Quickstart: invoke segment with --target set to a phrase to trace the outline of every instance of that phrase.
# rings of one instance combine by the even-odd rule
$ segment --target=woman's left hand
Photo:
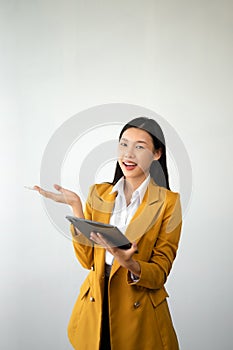
[[[129,270],[136,276],[140,276],[140,266],[138,262],[133,259],[132,260],[133,255],[137,252],[138,248],[137,249],[137,244],[134,242],[130,248],[126,250],[116,247],[112,247],[104,238],[100,233],[97,233],[91,232],[90,237],[91,240],[95,243],[106,249],[109,253],[111,253],[114,257],[119,263],[120,265]]]

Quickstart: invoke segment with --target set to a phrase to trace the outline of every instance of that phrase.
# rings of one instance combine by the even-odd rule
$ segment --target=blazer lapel
[[[149,184],[149,185],[146,193],[141,204],[130,222],[127,229],[125,233],[126,237],[132,242],[135,241],[138,243],[145,233],[153,226],[157,219],[160,214],[162,207],[164,203],[164,199],[161,193],[159,186],[152,181]]]
[[[102,193],[98,193],[98,190],[95,191],[93,198],[92,208],[93,210],[93,220],[105,223],[109,223],[110,219],[112,213],[117,192],[115,192],[111,194],[110,193],[112,186],[107,186],[107,190]]]

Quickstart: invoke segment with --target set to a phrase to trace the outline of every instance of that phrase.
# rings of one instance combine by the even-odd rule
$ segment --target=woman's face
[[[160,158],[161,154],[161,150],[155,151],[154,148],[153,141],[149,133],[143,130],[133,127],[128,129],[123,133],[119,142],[118,149],[118,161],[123,173],[126,178],[131,179],[139,179],[143,180],[148,176],[150,167],[153,160],[156,160]]]

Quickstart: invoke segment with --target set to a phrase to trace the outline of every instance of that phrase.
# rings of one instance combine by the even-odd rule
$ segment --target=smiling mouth
[[[125,167],[127,170],[131,170],[136,169],[134,168],[138,165],[137,164],[133,162],[129,162],[125,161],[124,163],[124,161],[122,162]]]

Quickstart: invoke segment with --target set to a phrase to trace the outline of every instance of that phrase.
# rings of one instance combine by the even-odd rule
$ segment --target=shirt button
[[[135,309],[139,307],[140,306],[140,302],[136,302],[135,301],[134,306]]]
[[[95,301],[94,297],[90,297],[90,301],[93,302]]]

